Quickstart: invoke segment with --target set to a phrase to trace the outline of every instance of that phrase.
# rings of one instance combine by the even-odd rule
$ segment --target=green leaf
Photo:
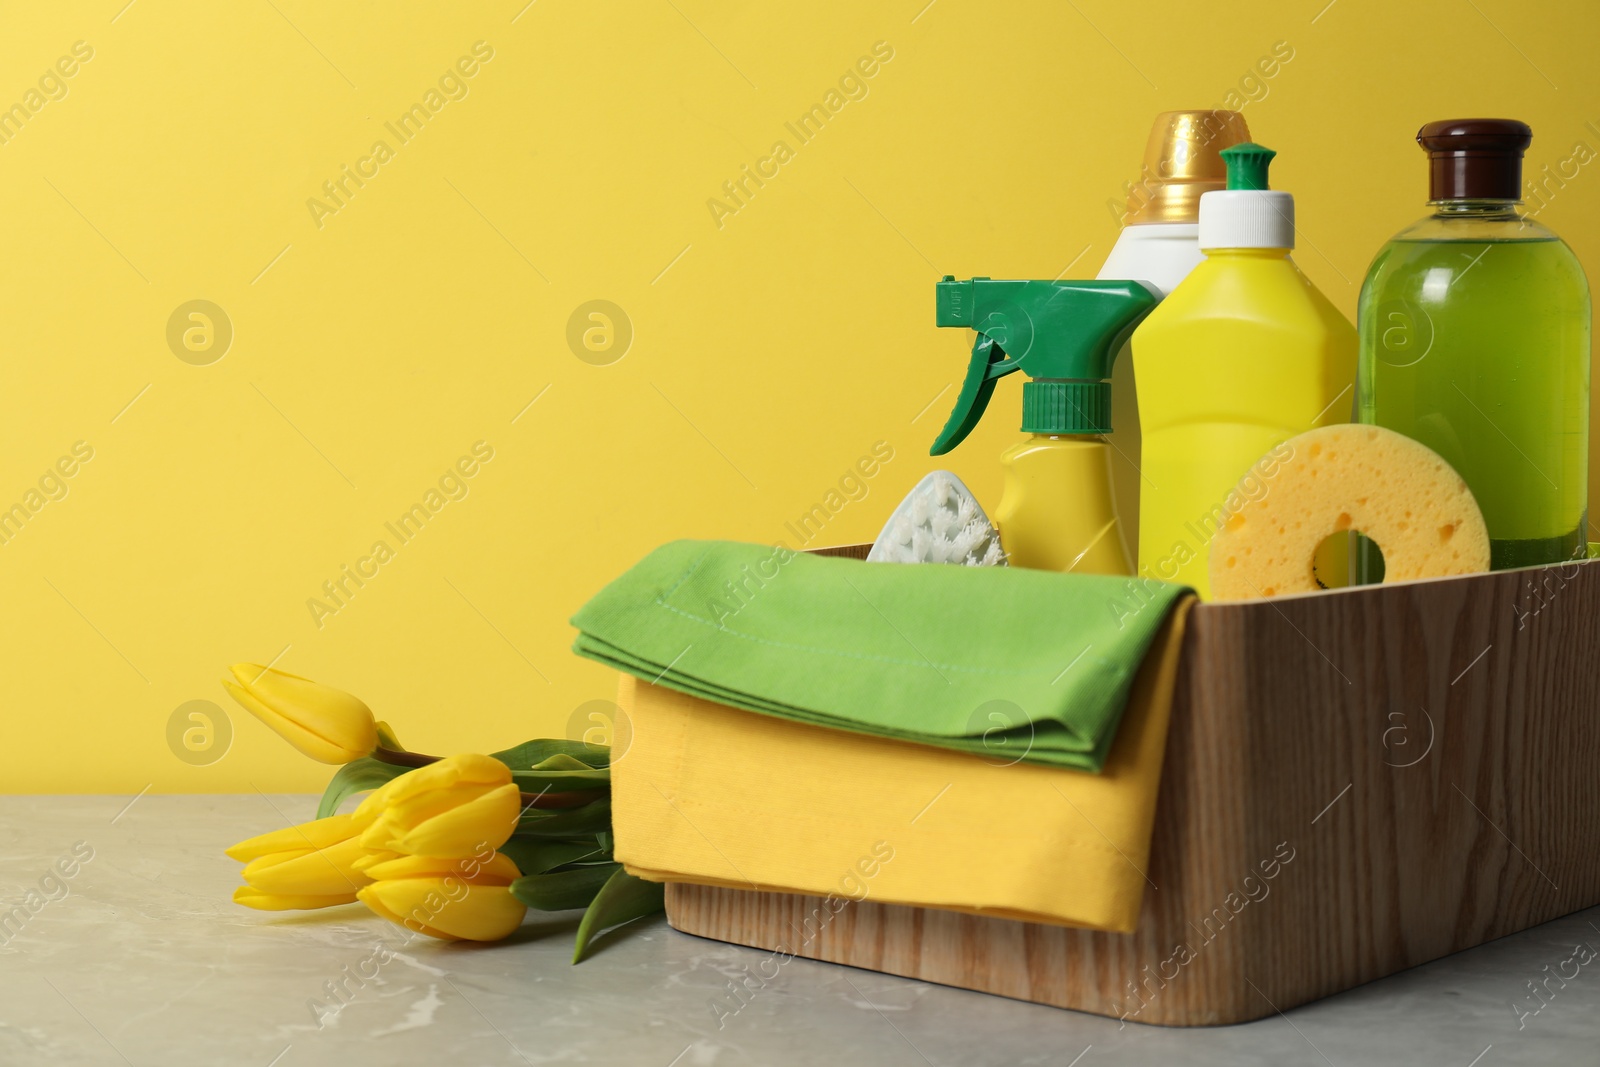
[[[542,791],[561,792],[608,788],[610,780],[609,768],[591,766],[566,753],[556,753],[527,770],[512,770],[513,778],[523,792],[538,793]]]
[[[529,907],[544,911],[561,911],[587,907],[614,873],[621,870],[620,864],[614,863],[579,866],[566,871],[525,876],[511,883],[510,890],[513,895]]]
[[[578,807],[561,809],[545,809],[529,808],[523,812],[515,832],[521,836],[544,838],[575,838],[610,830],[611,806],[609,797],[603,797]]]
[[[326,788],[318,808],[317,819],[333,815],[343,801],[356,793],[375,789],[414,768],[391,764],[368,757],[361,757],[346,764],[336,772]]]
[[[606,862],[611,860],[611,854],[591,839],[570,841],[513,838],[498,849],[512,860],[523,875],[543,874],[581,861]]]
[[[630,874],[619,866],[601,888],[588,907],[577,930],[573,963],[580,963],[592,938],[605,930],[664,910],[664,884],[646,881]]]
[[[531,770],[554,755],[567,755],[590,767],[596,768],[609,767],[610,751],[608,746],[589,744],[585,742],[561,739],[533,739],[508,749],[489,754],[505,763],[514,771]]]

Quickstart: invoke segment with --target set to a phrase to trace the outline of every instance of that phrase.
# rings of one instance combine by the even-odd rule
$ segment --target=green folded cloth
[[[658,548],[590,600],[571,620],[580,632],[573,651],[650,682],[722,704],[795,721],[988,755],[992,758],[1100,771],[1143,656],[1184,586],[1124,577],[1067,574],[1003,567],[873,563],[795,553],[787,549],[728,542],[677,541]]]

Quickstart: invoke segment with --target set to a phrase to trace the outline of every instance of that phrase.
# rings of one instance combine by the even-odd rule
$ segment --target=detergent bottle
[[[1164,294],[1172,291],[1204,258],[1198,243],[1199,202],[1204,193],[1226,189],[1226,167],[1220,151],[1250,140],[1247,124],[1240,112],[1224,110],[1165,111],[1155,118],[1146,146],[1139,182],[1128,183],[1127,208],[1121,219],[1123,228],[1098,277],[1112,279],[1137,278],[1154,286]]]
[[[1226,188],[1226,168],[1219,151],[1251,139],[1242,113],[1229,110],[1186,110],[1163,112],[1155,118],[1146,145],[1139,180],[1127,183],[1126,206],[1120,217],[1123,229],[1096,277],[1103,279],[1140,279],[1164,295],[1172,291],[1205,258],[1198,245],[1198,206],[1203,193]],[[1108,437],[1113,459],[1113,492],[1123,530],[1133,539],[1139,527],[1139,490],[1142,441],[1132,363],[1126,351],[1113,362],[1113,432]]]
[[[1138,327],[1131,340],[1143,435],[1138,563],[1141,576],[1187,584],[1208,597],[1210,541],[1230,516],[1229,499],[1253,466],[1290,437],[1323,424],[1351,421],[1357,349],[1356,330],[1296,266],[1289,255],[1295,243],[1293,196],[1268,189],[1267,170],[1274,151],[1248,142],[1221,151],[1228,168],[1227,190],[1204,193],[1200,201],[1199,246],[1207,257]],[[1343,546],[1319,554],[1319,575],[1328,585],[1347,584],[1347,574],[1327,574],[1330,559],[1344,567]]]
[[[1155,292],[1136,281],[1005,281],[980,278],[958,281],[948,275],[936,287],[937,324],[942,327],[971,327],[978,335],[956,406],[930,452],[940,456],[957,446],[980,421],[999,378],[1021,369],[1029,378],[1023,388],[1022,431],[1030,435],[1004,452],[1005,489],[994,518],[1010,565],[1066,572],[1132,575],[1112,496],[1110,454],[1104,435],[1111,431],[1111,372],[1113,360],[1133,329],[1158,301]]]

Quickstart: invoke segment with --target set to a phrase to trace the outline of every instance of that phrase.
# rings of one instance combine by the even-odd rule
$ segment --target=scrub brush
[[[940,470],[932,472],[916,485],[894,511],[867,556],[868,562],[949,563],[977,566],[1006,565],[997,532],[969,489],[951,472]]]

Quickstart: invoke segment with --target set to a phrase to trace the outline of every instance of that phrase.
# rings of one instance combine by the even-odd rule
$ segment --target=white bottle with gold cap
[[[1130,183],[1122,232],[1096,278],[1140,280],[1167,294],[1205,258],[1198,244],[1199,201],[1203,193],[1226,188],[1226,167],[1219,154],[1222,149],[1251,140],[1243,115],[1227,110],[1168,111],[1156,117],[1148,140],[1139,182]],[[1136,539],[1139,515],[1141,438],[1132,362],[1126,347],[1113,364],[1113,432],[1108,439],[1112,447],[1114,496],[1122,530]]]

